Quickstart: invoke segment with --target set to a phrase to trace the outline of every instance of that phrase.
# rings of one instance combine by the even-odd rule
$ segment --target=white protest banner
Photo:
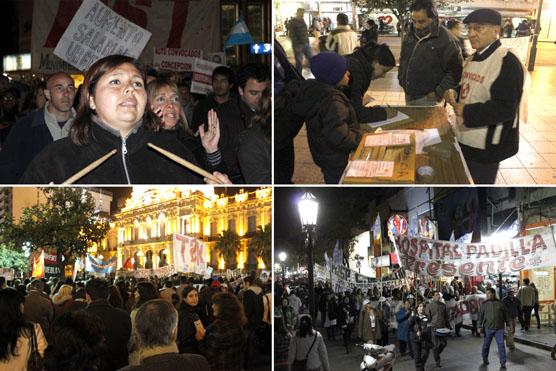
[[[82,3],[80,7],[60,39],[53,53],[82,72],[88,70],[90,66],[98,60],[109,55],[119,54],[137,58],[141,53],[151,36],[150,32],[129,21],[115,12],[98,0],[90,0]]]
[[[3,277],[7,280],[5,281],[10,281],[14,280],[15,272],[16,271],[12,268],[0,268],[0,277]]]
[[[154,269],[140,269],[134,270],[132,275],[136,278],[146,278],[155,276],[162,277],[168,277],[174,274],[175,273],[174,268],[174,267],[169,265],[167,266],[166,266]]]
[[[514,273],[523,270],[556,265],[556,245],[552,230],[546,229],[536,234],[512,239],[486,243],[461,243],[435,240],[417,237],[411,237],[395,234],[392,239],[400,253],[401,264],[404,268],[417,274],[433,276],[479,276],[503,273]]]
[[[202,94],[206,95],[212,91],[212,71],[217,67],[221,65],[216,63],[211,62],[201,59],[196,59],[193,66],[193,70],[192,83],[190,91],[193,93]]]
[[[203,58],[203,51],[199,49],[186,49],[164,48],[154,48],[153,67],[165,70],[188,72],[193,71],[193,64],[196,58]]]
[[[178,272],[205,274],[207,267],[207,263],[205,259],[206,251],[205,243],[193,237],[177,234],[173,234],[173,254],[175,270]]]
[[[103,2],[115,12],[137,26],[149,31],[152,35],[139,58],[140,63],[146,65],[152,63],[154,47],[160,47],[184,49],[201,49],[205,53],[217,52],[221,51],[220,31],[220,0],[212,0],[195,1],[187,0],[174,1],[160,0],[137,1],[107,0]],[[32,57],[32,68],[33,72],[52,73],[60,71],[73,72],[77,69],[53,54],[54,49],[68,26],[76,14],[83,1],[79,0],[49,0],[47,1],[34,1],[33,6],[32,35],[31,45]],[[109,24],[114,23],[114,18],[104,18],[97,21]]]

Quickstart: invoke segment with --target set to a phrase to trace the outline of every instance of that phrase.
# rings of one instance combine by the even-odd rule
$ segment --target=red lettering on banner
[[[455,259],[460,259],[462,258],[462,254],[459,250],[459,245],[455,244],[453,247],[453,255]]]
[[[499,260],[498,273],[504,273],[507,269],[506,265],[509,261],[509,257],[505,256]]]
[[[535,253],[537,248],[547,249],[546,243],[544,241],[542,237],[542,236],[537,234],[537,235],[534,236],[532,242],[531,253]]]
[[[510,240],[510,246],[511,256],[514,257],[515,257],[519,255],[519,248],[516,246],[515,245],[513,240]]]
[[[415,264],[415,273],[420,274],[424,269],[426,265],[426,263],[422,261],[417,261]]]
[[[419,255],[417,254],[418,250],[418,241],[415,239],[411,239],[413,240],[409,241],[406,239],[404,239],[404,240],[409,242],[408,251],[411,255],[415,256]]]
[[[461,265],[460,264],[459,271],[461,275],[472,275],[472,273],[474,269],[474,264],[470,262],[468,262]]]
[[[438,273],[440,268],[440,264],[435,262],[431,262],[427,265],[427,269],[426,270],[428,274],[432,276],[436,276]]]
[[[420,257],[423,253],[428,253],[430,258],[429,250],[429,247],[427,241],[421,239],[419,242],[419,250],[417,255]]]
[[[60,0],[59,6],[53,23],[51,29],[45,42],[43,46],[45,48],[55,48],[61,37],[70,23],[75,14],[81,5],[82,0]],[[104,0],[105,4],[107,0]]]
[[[524,268],[525,264],[525,258],[522,256],[518,256],[511,262],[510,266],[511,270],[516,271],[520,271]]]
[[[491,275],[496,273],[494,269],[494,262],[492,261],[488,261],[484,262],[478,262],[477,267],[477,273],[480,275],[484,275],[488,274]],[[487,268],[486,272],[484,272],[484,267],[486,264]]]
[[[174,5],[172,17],[172,23],[167,43],[167,47],[172,48],[181,48],[181,39],[186,23],[188,12],[189,0],[174,0]]]
[[[485,245],[479,245],[479,250],[477,254],[477,258],[481,258],[481,255],[485,255],[488,259],[489,255],[489,252],[488,254],[487,249]]]
[[[450,263],[446,263],[442,265],[443,273],[444,276],[453,276],[456,274],[457,270],[454,264]]]
[[[526,255],[530,253],[530,250],[526,248],[525,241],[522,237],[520,240],[521,255]]]
[[[467,259],[468,259],[477,252],[477,247],[474,245],[467,245],[467,250],[466,255],[467,253]]]
[[[114,12],[118,13],[118,14],[139,26],[145,29],[147,28],[147,15],[145,11],[141,9],[135,7],[130,4],[128,0],[116,0],[116,1],[113,7]],[[145,6],[150,8],[152,5],[152,0],[135,0],[134,3],[138,6]]]

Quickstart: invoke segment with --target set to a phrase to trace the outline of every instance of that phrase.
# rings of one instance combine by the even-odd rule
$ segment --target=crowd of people
[[[415,370],[424,370],[430,353],[437,367],[449,364],[450,360],[443,360],[441,356],[448,343],[449,335],[460,337],[463,320],[461,311],[456,311],[455,315],[448,309],[461,300],[475,300],[480,309],[470,312],[472,336],[483,337],[481,356],[485,365],[489,364],[489,351],[492,340],[496,340],[501,369],[506,367],[506,346],[511,351],[515,350],[514,336],[517,323],[521,323],[521,331],[529,331],[532,309],[536,315],[538,328],[540,328],[538,289],[525,277],[519,290],[506,283],[497,288],[489,281],[482,281],[479,285],[465,288],[461,280],[456,277],[450,283],[427,285],[418,280],[409,280],[402,286],[383,285],[382,289],[377,285],[365,292],[359,288],[335,293],[328,284],[319,283],[315,289],[316,319],[308,314],[308,292],[305,284],[291,285],[275,285],[275,331],[274,335],[275,353],[275,370],[287,370],[297,361],[306,360],[308,369],[330,370],[332,360],[328,360],[326,343],[333,344],[340,333],[346,353],[350,353],[355,340],[384,346],[395,343],[399,356],[408,356],[414,359]],[[323,335],[316,328],[326,331],[326,342]],[[556,317],[554,317],[554,330],[556,333]],[[554,304],[550,309],[556,311]]]
[[[306,122],[309,147],[315,164],[320,167],[326,183],[338,183],[347,165],[349,154],[357,148],[364,131],[360,124],[378,122],[395,116],[397,112],[386,107],[365,107],[367,93],[373,80],[382,77],[399,63],[397,73],[399,85],[403,89],[407,106],[442,106],[451,108],[448,113],[454,117],[454,131],[474,184],[493,184],[501,161],[516,154],[519,146],[519,122],[526,114],[525,107],[521,106],[526,70],[515,52],[503,46],[500,40],[504,31],[501,13],[494,9],[484,8],[473,11],[461,22],[455,19],[441,20],[432,0],[415,0],[409,7],[411,17],[404,30],[399,56],[394,56],[387,44],[378,44],[379,27],[370,19],[361,36],[351,28],[347,14],[337,14],[336,27],[325,36],[321,36],[320,52],[314,55],[304,17],[305,12],[301,7],[288,23],[288,33],[295,58],[295,73],[278,46],[275,57],[275,115],[277,163],[276,179],[277,183],[291,183],[294,165],[293,140]],[[470,56],[464,42],[462,22],[465,27],[471,47],[475,52]],[[314,78],[304,80],[301,76],[304,65],[308,66]]]
[[[271,283],[251,275],[230,280],[216,276],[204,281],[185,276],[174,275],[166,278],[151,277],[147,279],[121,278],[112,279],[92,278],[88,280],[32,279],[10,281],[0,280],[0,370],[92,371],[97,370],[181,370],[185,369],[213,371],[270,370],[271,344],[271,310],[272,306]]]
[[[191,77],[143,68],[132,58],[116,55],[99,59],[85,74],[84,83],[77,89],[71,76],[64,72],[54,73],[32,88],[11,82],[4,76],[0,76],[0,184],[41,184],[65,182],[75,174],[81,174],[71,181],[84,184],[119,184],[152,183],[191,184],[206,181],[214,183],[230,183],[269,184],[271,180],[271,109],[269,87],[270,75],[265,65],[252,62],[241,67],[237,73],[227,66],[216,67],[212,74],[212,92],[207,96],[191,93]],[[209,179],[177,163],[151,148],[149,142],[213,174]],[[96,167],[90,164],[103,159]],[[19,97],[26,92],[25,100]]]

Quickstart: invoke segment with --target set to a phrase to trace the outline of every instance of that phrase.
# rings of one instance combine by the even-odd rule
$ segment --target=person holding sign
[[[53,143],[44,149],[33,161],[21,179],[21,183],[34,184],[77,182],[83,184],[153,184],[157,183],[184,184],[201,183],[203,178],[177,164],[183,164],[208,177],[224,182],[228,182],[227,177],[219,173],[212,175],[199,168],[193,154],[178,141],[173,133],[159,131],[161,123],[147,106],[147,95],[145,87],[145,77],[132,58],[119,55],[113,55],[101,59],[94,63],[86,73],[81,100],[69,137]],[[153,150],[152,145],[163,150]]]

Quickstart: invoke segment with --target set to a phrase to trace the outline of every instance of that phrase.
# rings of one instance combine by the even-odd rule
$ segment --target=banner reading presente
[[[395,234],[392,239],[398,249],[402,266],[406,269],[421,275],[438,276],[480,276],[493,274],[518,272],[522,270],[556,265],[556,246],[552,231],[548,229],[540,233],[508,240],[485,243],[460,243],[405,236]]]
[[[175,271],[178,272],[204,274],[207,267],[207,263],[205,259],[206,253],[206,246],[203,242],[193,237],[179,234],[173,234],[173,255]]]

